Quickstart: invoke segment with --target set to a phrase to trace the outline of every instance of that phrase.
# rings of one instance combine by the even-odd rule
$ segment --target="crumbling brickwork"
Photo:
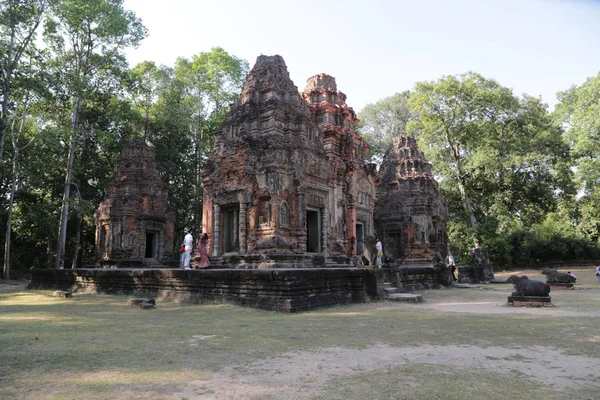
[[[424,260],[443,261],[446,254],[446,236],[447,206],[438,189],[438,185],[431,172],[431,167],[418,147],[414,138],[406,136],[395,137],[385,154],[380,170],[380,183],[377,188],[377,200],[374,217],[378,234],[383,244],[384,256],[393,263],[401,263],[407,260]]]
[[[174,229],[174,216],[167,209],[168,186],[161,180],[156,162],[154,149],[141,140],[132,140],[122,151],[119,164],[115,168],[113,181],[106,189],[105,199],[94,214],[96,226],[96,248],[101,264],[126,261],[138,261],[146,259],[167,260],[171,258]]]
[[[327,75],[318,75],[309,79],[306,90],[301,94],[290,79],[284,60],[279,56],[260,56],[246,80],[240,97],[232,106],[224,123],[216,133],[214,150],[204,170],[203,229],[211,237],[210,246],[212,255],[269,253],[274,254],[299,254],[310,253],[355,255],[357,246],[356,224],[364,225],[361,234],[366,236],[372,229],[372,209],[374,205],[375,187],[375,171],[364,164],[364,156],[369,147],[355,130],[357,120],[354,111],[345,104],[345,95],[337,90],[335,79]]]

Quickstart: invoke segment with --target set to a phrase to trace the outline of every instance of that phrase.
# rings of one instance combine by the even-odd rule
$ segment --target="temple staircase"
[[[169,268],[169,266],[165,265],[158,260],[154,258],[144,258],[143,263],[143,268],[153,269],[160,268]]]
[[[224,268],[223,262],[223,258],[219,256],[209,256],[210,266],[210,268],[217,268],[219,269]]]
[[[396,287],[390,282],[384,282],[383,287],[386,295],[385,299],[392,301],[403,302],[419,303],[423,301],[423,298],[421,294],[403,293]]]

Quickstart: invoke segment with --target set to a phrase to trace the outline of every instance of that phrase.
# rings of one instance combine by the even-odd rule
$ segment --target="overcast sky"
[[[438,79],[443,76],[475,71],[513,89],[515,94],[539,96],[552,107],[556,102],[556,93],[583,82],[600,71],[600,1],[568,0],[422,0],[407,1],[361,0],[125,0],[125,8],[132,10],[141,18],[150,32],[139,48],[127,52],[131,66],[146,59],[172,67],[177,56],[188,58],[217,46],[253,65],[257,56],[279,54],[285,59],[291,78],[301,91],[307,78],[318,73],[327,73],[335,77],[340,91],[347,94],[347,103],[358,112],[366,105],[398,92],[414,88],[415,82]]]

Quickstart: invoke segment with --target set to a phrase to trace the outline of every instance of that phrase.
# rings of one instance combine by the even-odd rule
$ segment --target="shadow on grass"
[[[407,304],[379,302],[341,306],[294,314],[283,314],[236,306],[228,303],[186,304],[158,302],[156,310],[144,310],[127,305],[127,296],[76,294],[71,300],[49,297],[50,292],[26,292],[0,296],[0,361],[0,398],[65,398],[64,393],[82,393],[80,398],[93,398],[94,390],[100,387],[102,392],[121,396],[124,390],[136,390],[129,398],[143,398],[148,385],[161,392],[173,388],[165,377],[198,376],[219,371],[223,366],[240,365],[292,351],[302,351],[330,347],[364,348],[378,344],[400,347],[430,345],[457,345],[519,347],[544,346],[560,349],[566,353],[600,358],[600,345],[589,336],[600,330],[600,318],[554,318],[525,315],[475,315],[448,313],[420,308]],[[447,295],[462,301],[475,301],[479,297],[470,292],[438,291],[434,297],[441,300]],[[491,392],[500,390],[507,381],[494,379],[489,383]],[[138,386],[127,387],[127,377],[140,380]],[[424,370],[422,380],[433,379],[434,371]],[[89,376],[89,381],[73,380],[72,376]],[[32,395],[16,396],[10,394],[28,392]],[[43,397],[45,392],[59,395]],[[350,388],[349,397],[358,389]],[[111,398],[108,394],[98,398]]]

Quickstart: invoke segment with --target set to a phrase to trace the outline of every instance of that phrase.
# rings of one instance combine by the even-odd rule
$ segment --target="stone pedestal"
[[[533,307],[552,306],[551,300],[551,296],[508,296],[508,304],[517,307],[522,307],[524,306]]]

